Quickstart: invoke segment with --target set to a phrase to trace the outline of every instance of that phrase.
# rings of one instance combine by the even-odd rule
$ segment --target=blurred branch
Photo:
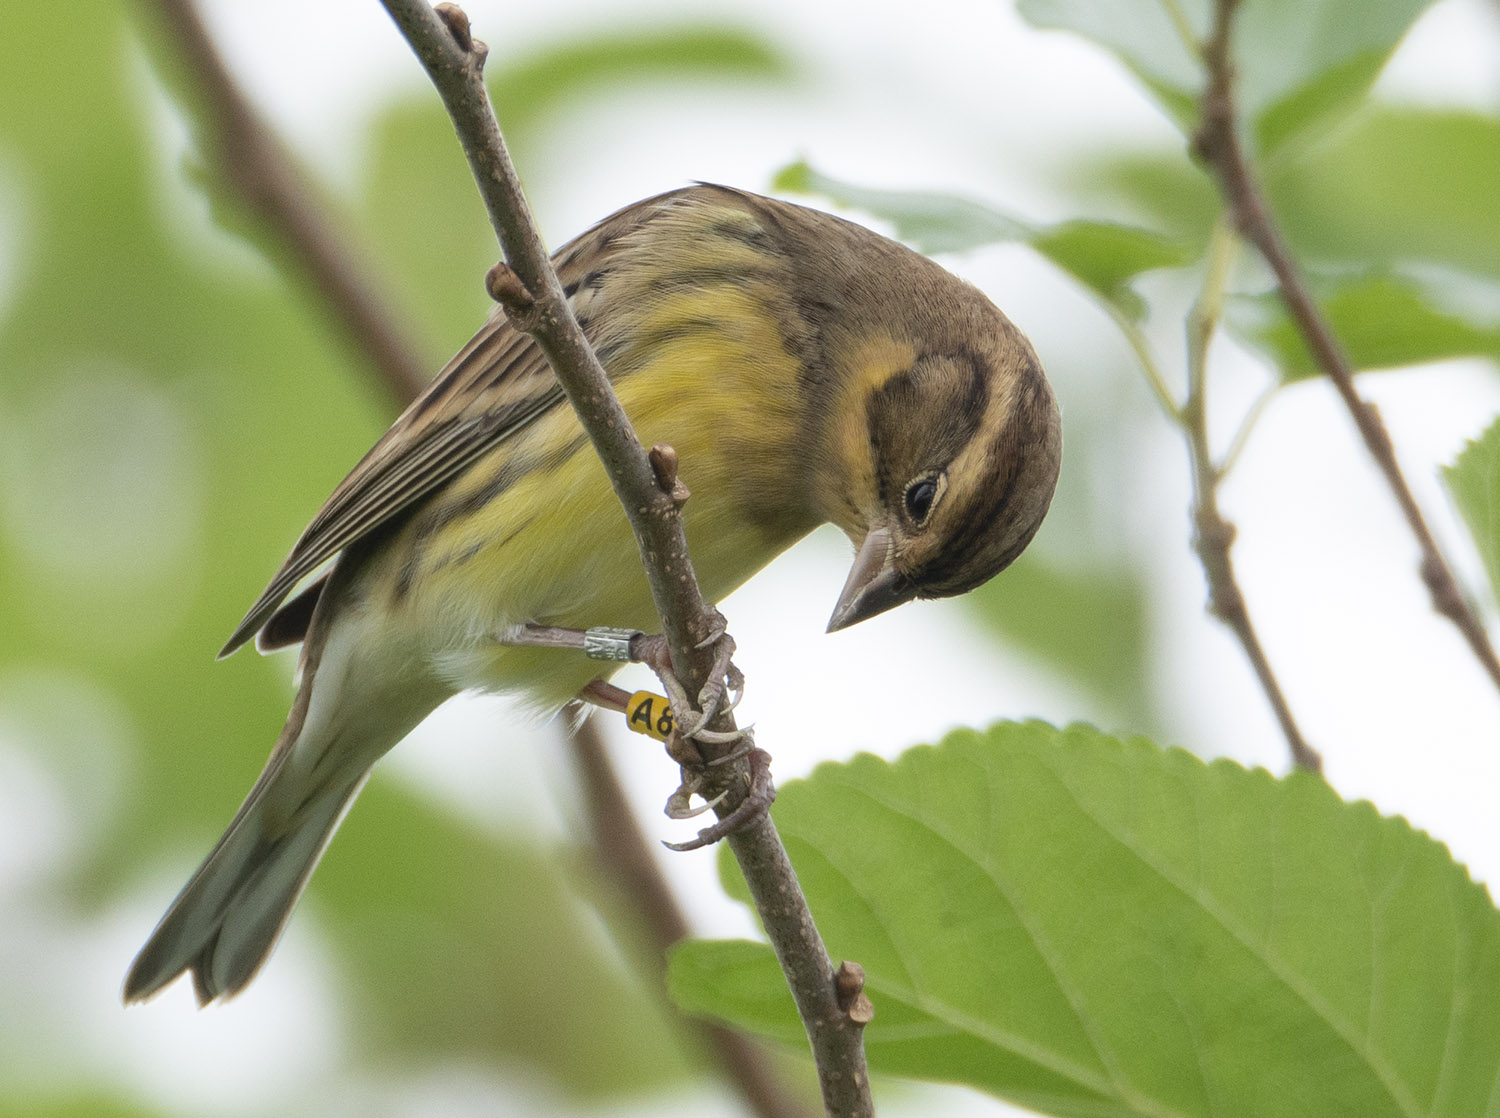
[[[580,783],[585,795],[585,811],[596,860],[609,884],[640,918],[649,941],[647,955],[658,990],[665,991],[668,950],[691,934],[688,923],[662,873],[648,841],[632,812],[605,747],[594,715],[585,719],[567,736]],[[766,1054],[747,1036],[712,1022],[684,1016],[668,1001],[669,1007],[714,1055],[725,1074],[734,1082],[754,1112],[764,1118],[804,1118],[812,1112],[788,1095],[773,1074]]]
[[[1216,228],[1210,246],[1204,286],[1191,311],[1187,327],[1188,395],[1179,405],[1168,386],[1150,342],[1139,323],[1110,300],[1102,303],[1126,338],[1163,413],[1182,433],[1189,451],[1193,491],[1193,544],[1208,583],[1210,611],[1234,633],[1250,662],[1286,738],[1295,765],[1306,770],[1321,773],[1321,758],[1302,736],[1256,632],[1233,570],[1231,555],[1235,526],[1223,518],[1217,503],[1218,487],[1234,463],[1274,388],[1256,400],[1242,422],[1222,463],[1214,463],[1209,440],[1206,403],[1207,353],[1219,320],[1233,248],[1232,235],[1221,225]]]
[[[1208,350],[1219,320],[1233,249],[1232,235],[1220,224],[1211,240],[1204,286],[1191,311],[1187,326],[1188,394],[1179,405],[1166,382],[1150,342],[1140,324],[1112,302],[1103,303],[1126,338],[1164,414],[1182,433],[1189,451],[1193,491],[1193,544],[1208,583],[1210,611],[1234,633],[1250,662],[1286,738],[1295,765],[1321,773],[1321,757],[1303,738],[1254,628],[1230,558],[1236,528],[1223,518],[1217,503],[1218,487],[1234,462],[1271,393],[1262,393],[1245,416],[1222,462],[1214,463],[1208,431],[1206,396]]]
[[[341,322],[346,337],[359,349],[393,398],[405,404],[426,385],[430,373],[397,325],[398,317],[369,281],[371,270],[351,251],[347,241],[335,232],[336,223],[283,143],[261,119],[235,83],[212,42],[192,0],[146,0],[155,9],[201,93],[205,110],[199,135],[204,157],[219,169],[221,181],[257,219]]]
[[[1208,351],[1222,311],[1223,298],[1234,249],[1234,234],[1219,222],[1210,241],[1207,271],[1202,289],[1189,314],[1187,329],[1188,395],[1180,414],[1180,423],[1189,447],[1194,497],[1194,545],[1207,579],[1212,612],[1235,634],[1252,666],[1284,734],[1296,766],[1315,773],[1321,772],[1321,757],[1303,738],[1253,625],[1232,565],[1231,551],[1235,535],[1235,527],[1222,516],[1217,501],[1218,487],[1228,466],[1214,464],[1210,448],[1206,400]]]
[[[701,695],[713,675],[722,619],[703,600],[689,557],[679,502],[674,497],[675,470],[658,474],[637,439],[604,371],[578,325],[537,232],[489,102],[482,71],[488,48],[471,37],[467,16],[450,3],[433,10],[424,0],[381,0],[432,79],[447,108],[502,247],[506,262],[491,271],[491,290],[544,351],[602,461],[633,528],[674,667],[690,693]],[[753,749],[747,762],[718,768],[739,770],[722,787],[730,796],[717,810],[722,820],[737,820],[727,839],[744,875],[764,927],[784,971],[810,1041],[828,1112],[841,1116],[873,1115],[863,1043],[863,1019],[846,1009],[853,999],[836,982],[833,968],[776,830],[764,808],[747,816],[739,808],[753,804],[753,771],[766,757]],[[736,731],[731,714],[720,712],[712,727],[727,744],[704,750],[712,758],[735,748],[726,739]],[[694,712],[677,709],[679,727]]]
[[[1354,369],[1343,346],[1311,296],[1246,156],[1239,134],[1230,45],[1233,20],[1240,0],[1216,0],[1214,27],[1202,53],[1209,80],[1203,97],[1201,122],[1193,148],[1216,177],[1237,229],[1258,249],[1277,279],[1282,299],[1314,359],[1333,384],[1349,412],[1367,448],[1396,499],[1421,552],[1420,574],[1430,593],[1434,609],[1456,626],[1491,679],[1500,688],[1500,660],[1445,560],[1401,471],[1389,433],[1374,406],[1362,399],[1354,384]]]
[[[322,299],[401,408],[418,395],[430,378],[397,323],[401,320],[364,281],[348,247],[274,132],[257,116],[229,74],[191,0],[151,0],[210,104],[202,142],[220,159],[224,182],[262,219],[266,232],[277,240],[287,257],[308,276],[313,293]],[[651,966],[659,985],[664,989],[666,948],[690,934],[686,922],[645,843],[592,724],[585,721],[571,738],[590,812],[598,857],[611,881],[624,883],[623,896],[633,903],[652,940]],[[712,1023],[686,1019],[756,1114],[766,1118],[797,1118],[807,1112],[778,1085],[765,1053],[744,1036]]]

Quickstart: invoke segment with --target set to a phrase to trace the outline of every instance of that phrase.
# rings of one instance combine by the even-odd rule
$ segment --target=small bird
[[[1023,551],[1048,511],[1060,465],[1061,431],[1055,399],[1029,341],[982,293],[906,247],[834,215],[706,183],[644,200],[617,212],[561,249],[553,258],[565,291],[642,442],[673,445],[693,494],[684,509],[687,537],[706,598],[717,602],[812,528],[831,521],[857,545],[856,559],[828,626],[836,631],[909,600],[962,594],[988,580]],[[609,666],[566,650],[513,643],[528,624],[577,629],[604,624],[652,631],[659,626],[631,530],[592,448],[540,349],[497,311],[336,488],[220,653],[225,657],[253,637],[262,652],[301,643],[296,699],[266,766],[224,834],[163,917],[126,976],[124,1000],[142,1001],[190,970],[200,1005],[241,991],[267,959],[326,844],[377,760],[448,697],[468,689],[514,694],[541,710],[558,710]]]

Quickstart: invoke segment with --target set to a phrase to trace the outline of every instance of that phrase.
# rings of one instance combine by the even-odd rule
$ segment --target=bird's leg
[[[707,744],[733,744],[742,740],[743,731],[724,733],[708,730],[707,725],[722,711],[732,711],[743,697],[744,676],[732,661],[735,646],[722,616],[715,611],[715,629],[698,647],[716,645],[714,664],[707,682],[699,693],[697,708],[702,714],[694,718],[695,705],[691,702],[674,669],[665,637],[659,634],[648,635],[637,630],[596,627],[583,630],[528,624],[508,631],[498,639],[502,645],[579,649],[592,659],[645,663],[660,679],[676,714],[681,737]],[[730,696],[729,706],[723,706],[726,695]]]
[[[702,728],[719,713],[732,711],[743,695],[744,677],[732,661],[734,646],[721,617],[717,615],[715,630],[698,647],[717,644],[710,683],[700,693],[702,713],[691,730],[683,728],[680,713],[693,709],[671,663],[669,647],[664,637],[628,630],[597,628],[585,631],[527,624],[502,638],[504,644],[580,649],[592,658],[645,663],[655,671],[667,692],[676,719],[665,741],[667,752],[682,769],[682,782],[667,802],[665,813],[672,819],[692,818],[718,806],[729,793],[725,789],[710,798],[718,768],[748,758],[749,786],[745,796],[734,810],[686,842],[664,844],[675,851],[688,851],[714,844],[767,813],[776,793],[770,775],[770,755],[754,746],[753,728],[747,727],[726,734]],[[629,692],[599,678],[586,685],[577,697],[594,705],[628,714]],[[695,742],[739,746],[706,761]],[[729,705],[723,706],[725,695],[733,693]],[[692,805],[694,795],[703,799],[701,805]]]

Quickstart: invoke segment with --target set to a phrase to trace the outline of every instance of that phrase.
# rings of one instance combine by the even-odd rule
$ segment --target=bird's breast
[[[435,666],[456,686],[520,692],[551,708],[567,700],[602,668],[575,653],[497,645],[495,635],[524,622],[580,628],[608,624],[654,631],[660,628],[633,534],[598,458],[571,409],[560,405],[500,445],[414,515],[394,550],[407,557],[390,585],[394,607],[422,629]],[[678,451],[681,478],[692,493],[683,511],[696,573],[708,601],[721,600],[819,521],[807,502],[795,445],[798,437],[798,367],[780,346],[773,323],[744,322],[736,328],[693,326],[679,318],[676,332],[662,323],[647,359],[616,373],[616,388],[643,444],[668,443]],[[698,302],[690,322],[711,322],[735,309],[720,301]]]

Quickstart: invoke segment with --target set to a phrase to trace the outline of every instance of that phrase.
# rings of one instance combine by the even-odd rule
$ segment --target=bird
[[[642,443],[674,446],[693,496],[682,509],[691,555],[707,600],[720,600],[811,529],[832,522],[849,537],[857,553],[827,628],[838,631],[908,601],[966,593],[1008,566],[1034,537],[1051,502],[1061,464],[1061,425],[1055,397],[1029,340],[982,292],[922,255],[849,219],[731,187],[700,183],[628,205],[559,249],[552,259],[565,293]],[[525,625],[659,627],[633,535],[600,463],[538,345],[497,310],[336,487],[221,651],[221,659],[253,639],[263,653],[300,644],[295,700],[265,767],[223,835],[168,909],[128,970],[124,1001],[144,1001],[189,971],[200,1006],[241,992],[266,962],[325,847],[378,759],[450,696],[468,689],[511,694],[538,711],[558,711],[601,674],[601,664],[569,651],[515,643]]]

